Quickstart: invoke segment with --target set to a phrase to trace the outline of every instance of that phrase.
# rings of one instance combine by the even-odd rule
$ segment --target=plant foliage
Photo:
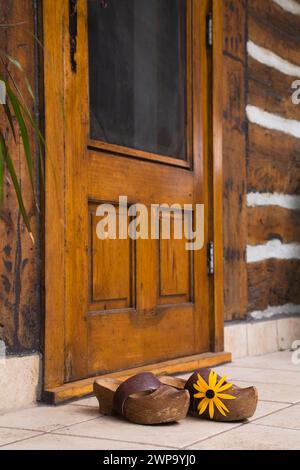
[[[30,136],[33,131],[37,137],[40,159],[40,164],[43,165],[42,157],[45,142],[35,118],[26,102],[18,84],[13,75],[9,70],[7,63],[11,64],[21,72],[21,76],[32,100],[35,102],[35,97],[29,82],[20,63],[15,59],[4,53],[6,61],[0,56],[0,63],[2,71],[0,69],[0,110],[1,119],[0,134],[0,216],[3,208],[5,175],[9,176],[15,191],[20,211],[26,227],[32,240],[34,241],[29,217],[25,207],[21,186],[17,176],[17,172],[7,144],[7,136],[5,130],[8,126],[14,138],[15,145],[17,145],[17,136],[19,136],[24,149],[27,170],[35,200],[37,209],[38,209],[35,186],[34,171],[34,149],[31,143]]]

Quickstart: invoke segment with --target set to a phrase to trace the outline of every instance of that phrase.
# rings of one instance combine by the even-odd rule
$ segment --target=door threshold
[[[205,353],[148,365],[95,377],[90,378],[77,381],[53,388],[47,389],[43,392],[43,401],[49,404],[58,405],[74,399],[83,398],[93,393],[93,383],[98,378],[120,378],[125,379],[130,377],[143,371],[150,371],[158,375],[171,375],[192,372],[197,369],[208,367],[212,367],[231,362],[232,358],[231,353],[222,352],[220,353]]]

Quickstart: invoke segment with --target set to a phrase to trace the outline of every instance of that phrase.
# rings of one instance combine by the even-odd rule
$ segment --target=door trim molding
[[[45,268],[45,330],[44,353],[44,388],[54,387],[64,383],[65,346],[64,342],[65,332],[65,248],[66,230],[65,226],[66,214],[65,200],[66,184],[65,143],[65,133],[60,124],[64,119],[64,53],[61,43],[66,48],[70,47],[68,42],[69,38],[64,34],[63,24],[68,24],[68,13],[69,2],[62,0],[57,1],[54,9],[52,0],[43,0],[44,64],[45,114],[45,136],[46,140],[45,173],[45,250],[44,258]],[[57,80],[52,80],[54,70]]]
[[[213,291],[214,304],[212,315],[214,319],[211,335],[213,339],[212,346],[212,351],[219,352],[224,350],[224,293],[223,266],[223,85],[222,78],[223,50],[223,2],[218,0],[212,0],[213,22],[213,55],[212,59],[213,77],[212,76],[213,83],[212,110],[213,114],[212,123],[213,167],[213,208],[214,268]]]
[[[47,144],[45,170],[46,174],[45,185],[45,314],[44,383],[45,397],[52,396],[52,403],[59,399],[62,387],[66,390],[77,390],[72,384],[63,385],[65,381],[65,330],[66,284],[65,273],[66,253],[65,249],[66,231],[65,223],[67,210],[65,197],[66,191],[65,133],[60,123],[64,121],[64,91],[65,81],[64,52],[70,48],[69,38],[64,25],[68,23],[69,12],[68,10],[69,2],[58,0],[53,10],[53,0],[43,0],[45,105],[45,134]],[[230,354],[222,353],[224,349],[224,313],[223,290],[223,240],[222,219],[223,215],[222,130],[222,51],[223,35],[222,30],[223,2],[212,0],[214,32],[212,58],[213,78],[212,108],[213,112],[210,150],[211,160],[209,164],[212,182],[211,196],[213,211],[210,216],[215,250],[215,274],[210,283],[211,299],[211,328],[210,335],[211,353],[195,356],[193,360],[186,358],[176,360],[180,367],[173,364],[169,372],[181,372],[190,370],[198,366],[214,365],[231,360]],[[166,362],[159,365],[145,366],[157,371],[164,369]],[[67,399],[80,395],[83,387],[79,387],[77,392],[67,394]],[[206,362],[212,357],[212,353],[216,353],[212,362]],[[85,379],[82,383],[90,382],[94,379]],[[57,78],[53,81],[53,69]],[[87,392],[91,393],[90,384]],[[127,374],[127,370],[120,375]]]

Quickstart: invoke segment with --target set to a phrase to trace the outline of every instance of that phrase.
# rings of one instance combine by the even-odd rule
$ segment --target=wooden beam
[[[248,264],[248,296],[249,300],[248,309],[249,312],[266,310],[270,306],[277,306],[284,305],[288,303],[293,303],[300,306],[300,260],[280,260],[272,259],[260,262]]]
[[[300,181],[299,177],[300,165],[299,139],[287,135],[280,132],[271,131],[260,127],[254,124],[249,124],[249,131],[248,175],[248,192],[278,192],[286,194],[300,194]]]
[[[275,53],[284,59],[295,65],[300,65],[300,54],[299,39],[282,34],[282,32],[274,27],[273,22],[264,22],[259,15],[252,16],[250,13],[248,26],[249,28],[249,39],[258,45],[267,49]]]
[[[224,252],[224,304],[226,320],[240,319],[245,317],[247,309],[247,278],[245,254],[247,237],[246,178],[246,117],[245,113],[246,103],[245,47],[246,35],[246,2],[237,2],[225,1],[224,8],[223,71],[222,75],[223,87],[223,159],[224,165],[223,182]]]
[[[255,106],[272,113],[278,114],[288,119],[295,119],[300,121],[300,106],[296,106],[292,101],[292,95],[293,91],[291,87],[292,84],[295,80],[295,78],[284,74],[266,65],[260,63],[254,59],[250,58],[248,62],[249,78],[249,86],[248,103]]]
[[[278,239],[284,243],[299,242],[300,238],[300,210],[290,210],[278,207],[270,206],[265,207],[249,208],[248,211],[248,244],[252,245],[263,244],[272,239]]]
[[[299,29],[300,31],[300,17],[292,14],[288,12],[283,9],[272,0],[249,0],[249,12],[253,17],[258,18],[261,23],[266,25],[273,30],[274,28],[282,35],[283,39],[287,37],[292,39],[300,44]]]
[[[223,8],[223,50],[224,54],[229,56],[233,59],[241,62],[245,62],[245,43],[246,37],[245,33],[246,27],[247,5],[247,0],[222,0]]]

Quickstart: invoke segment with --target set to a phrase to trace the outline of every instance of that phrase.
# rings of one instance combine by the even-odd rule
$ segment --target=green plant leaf
[[[8,102],[4,105],[3,105],[5,113],[9,122],[13,135],[15,144],[16,142],[16,134],[13,119],[10,108]]]
[[[1,153],[5,162],[13,184],[16,194],[21,214],[30,237],[34,244],[34,239],[28,215],[26,211],[24,203],[21,189],[16,173],[13,162],[8,151],[5,141],[4,136],[0,130],[0,143]]]
[[[28,119],[37,137],[38,141],[38,147],[41,170],[41,174],[44,181],[44,166],[43,149],[46,149],[46,142],[44,137],[39,128],[39,126],[35,119],[31,114],[28,109],[21,104],[20,102],[20,106],[24,114]]]
[[[9,86],[8,85],[7,91],[8,96],[13,108],[20,130],[26,158],[29,175],[33,193],[35,198],[35,191],[33,171],[33,160],[31,152],[30,141],[27,127],[21,111],[20,103],[18,99]]]
[[[35,103],[35,97],[32,88],[25,72],[22,66],[19,61],[12,57],[4,51],[4,54],[11,63],[23,73],[25,82],[27,89],[33,100]]]

